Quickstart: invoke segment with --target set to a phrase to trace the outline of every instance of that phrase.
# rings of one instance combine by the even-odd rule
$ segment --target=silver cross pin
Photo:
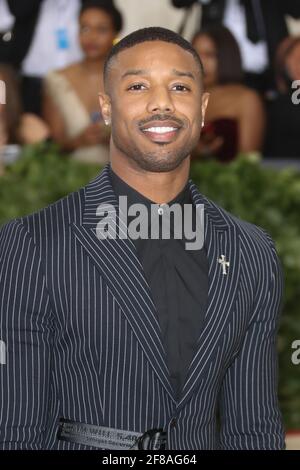
[[[230,265],[230,264],[226,259],[225,255],[221,255],[221,256],[218,260],[218,261],[222,266],[222,274],[225,275],[227,274],[226,267],[229,267]]]

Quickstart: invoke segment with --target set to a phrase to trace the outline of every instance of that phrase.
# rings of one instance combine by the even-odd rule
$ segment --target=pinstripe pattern
[[[0,449],[81,449],[90,447],[56,440],[59,417],[82,422],[141,432],[154,427],[163,427],[168,431],[168,449],[279,449],[284,447],[284,433],[277,401],[277,358],[275,342],[282,289],[281,269],[272,240],[262,229],[235,218],[200,194],[191,179],[189,183],[194,203],[205,205],[205,241],[209,264],[209,283],[208,304],[204,323],[198,339],[197,350],[189,368],[179,402],[174,399],[158,318],[149,287],[132,241],[124,239],[100,240],[96,237],[96,210],[99,204],[118,205],[110,183],[107,165],[99,175],[85,187],[35,214],[12,221],[0,229],[0,339],[7,344],[7,365],[0,366]],[[225,277],[217,260],[222,253],[231,264]],[[220,409],[221,427],[217,430],[216,413]],[[173,417],[177,417],[177,426],[170,426]]]

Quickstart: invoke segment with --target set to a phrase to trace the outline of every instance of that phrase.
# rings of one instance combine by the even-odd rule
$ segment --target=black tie
[[[260,0],[240,0],[240,3],[244,6],[246,19],[247,29],[247,36],[251,42],[256,43],[261,40],[265,38],[265,27],[262,9],[261,8]]]

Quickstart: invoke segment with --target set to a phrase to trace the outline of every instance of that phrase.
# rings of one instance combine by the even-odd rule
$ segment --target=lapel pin
[[[227,272],[226,268],[230,266],[230,265],[229,261],[226,261],[226,259],[225,255],[221,255],[221,256],[218,260],[218,261],[222,266],[222,274],[225,275],[227,274]]]

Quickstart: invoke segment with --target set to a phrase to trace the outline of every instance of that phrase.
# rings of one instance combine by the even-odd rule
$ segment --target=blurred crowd
[[[54,141],[72,158],[86,162],[107,163],[110,130],[104,123],[99,109],[98,94],[103,88],[102,72],[105,59],[113,45],[123,33],[126,22],[126,3],[109,0],[0,0],[0,80],[5,83],[6,100],[0,104],[0,145],[2,149],[16,144],[21,145],[49,140]],[[239,153],[258,152],[265,157],[300,158],[300,138],[298,128],[300,119],[300,36],[290,36],[286,20],[287,16],[300,20],[300,1],[290,0],[161,0],[169,4],[169,8],[182,12],[181,24],[173,27],[182,34],[191,15],[195,16],[195,7],[199,9],[195,31],[189,31],[189,38],[202,59],[205,71],[204,86],[210,97],[205,124],[200,141],[193,154],[192,159],[216,158],[223,162],[232,161]],[[155,9],[159,3],[137,0],[137,6]]]

